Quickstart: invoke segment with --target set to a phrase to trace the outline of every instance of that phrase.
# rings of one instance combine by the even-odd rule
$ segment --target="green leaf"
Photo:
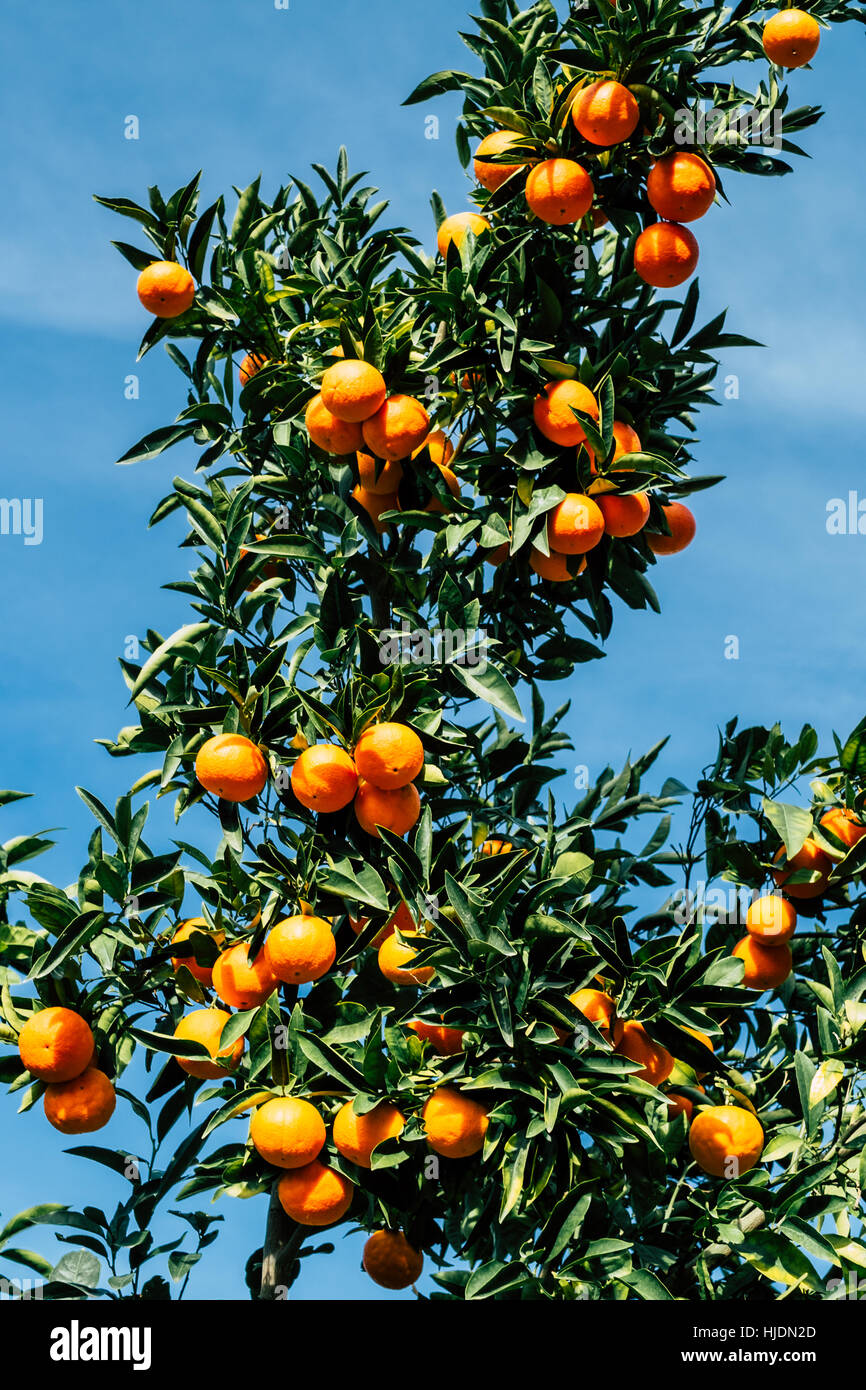
[[[488,661],[485,668],[474,668],[458,664],[452,664],[449,669],[453,676],[474,695],[494,707],[520,721],[525,722],[522,711],[512,688],[501,672]]]
[[[178,646],[192,644],[210,630],[210,623],[196,623],[185,625],[164,641],[160,645],[150,656],[133,683],[131,690],[130,703],[142,692],[153,677],[168,664]]]

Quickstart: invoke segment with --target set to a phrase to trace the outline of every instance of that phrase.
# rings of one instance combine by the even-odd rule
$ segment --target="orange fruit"
[[[452,470],[445,465],[437,465],[448,490],[453,498],[460,497],[461,492],[459,480]],[[432,495],[424,509],[428,512],[445,515],[450,509],[436,497]]]
[[[296,798],[306,809],[323,814],[335,813],[348,805],[357,791],[358,775],[354,761],[345,749],[335,744],[315,744],[304,750],[293,766],[291,776],[292,789]]]
[[[614,464],[627,454],[638,453],[642,452],[642,444],[637,432],[629,425],[620,421],[615,421],[613,427],[613,433],[615,444],[615,450],[613,460]]]
[[[89,1067],[78,1076],[68,1081],[47,1085],[44,1097],[44,1112],[50,1124],[62,1133],[72,1135],[93,1132],[102,1128],[109,1122],[116,1105],[116,1094],[113,1084],[103,1072],[95,1067]]]
[[[647,179],[647,195],[650,203],[660,218],[676,223],[690,222],[704,216],[713,203],[716,191],[716,176],[704,159],[691,151],[679,151],[659,159],[653,164]]]
[[[496,856],[506,854],[510,854],[513,850],[513,843],[499,839],[486,839],[481,847],[481,854],[487,856]]]
[[[477,181],[490,192],[495,192],[508,178],[527,167],[529,156],[522,156],[523,162],[513,164],[489,162],[488,156],[506,153],[512,146],[522,144],[524,137],[513,131],[500,130],[487,135],[478,146],[474,159],[474,170]]]
[[[230,1019],[231,1015],[217,1007],[192,1011],[185,1015],[176,1026],[174,1036],[179,1039],[198,1042],[202,1044],[214,1059],[218,1058],[228,1060],[230,1070],[234,1070],[240,1063],[244,1048],[243,1038],[237,1039],[230,1047],[218,1050],[223,1029]],[[227,1077],[227,1069],[202,1059],[178,1057],[176,1059],[181,1068],[190,1075],[200,1079],[218,1079]]]
[[[400,461],[381,460],[361,451],[357,456],[360,486],[366,494],[395,496],[404,476]]]
[[[715,1047],[713,1042],[708,1036],[697,1030],[685,1025],[682,1030],[689,1034],[699,1042],[711,1052],[715,1052]],[[707,1073],[694,1071],[698,1081],[702,1080],[706,1077]]]
[[[365,421],[362,426],[363,438],[371,452],[382,459],[396,461],[407,458],[427,440],[430,423],[428,412],[416,398],[405,395],[397,394],[388,398],[375,414]]]
[[[746,925],[749,935],[766,946],[781,945],[788,943],[795,933],[798,920],[796,910],[784,897],[775,894],[762,897],[750,904],[746,918]]]
[[[667,1100],[668,1120],[671,1121],[681,1114],[685,1114],[687,1120],[691,1121],[694,1110],[694,1104],[689,1098],[674,1092],[667,1092]]]
[[[266,939],[264,947],[265,959],[272,974],[280,981],[297,985],[311,983],[319,979],[329,971],[336,957],[336,942],[329,922],[313,915],[301,914],[283,920],[273,928]]]
[[[362,779],[359,783],[358,791],[354,801],[354,809],[357,820],[365,831],[376,838],[380,838],[377,826],[382,826],[401,838],[417,823],[421,812],[420,796],[413,782],[397,790],[383,790]]]
[[[213,968],[213,985],[219,997],[231,1007],[244,1010],[258,1007],[267,1000],[277,986],[277,980],[268,966],[264,950],[260,950],[253,961],[248,960],[248,943],[239,943],[220,954]]]
[[[558,583],[571,582],[586,569],[587,563],[585,558],[581,558],[579,566],[574,563],[574,558],[552,551],[550,555],[546,556],[536,547],[532,545],[529,562],[531,569],[540,577],[550,582]],[[571,571],[568,565],[571,561]]]
[[[224,932],[212,933],[206,919],[200,918],[188,919],[180,923],[172,938],[171,945],[178,945],[189,940],[195,934],[205,935],[217,947],[221,947],[224,941]],[[182,965],[201,983],[208,987],[212,986],[212,977],[213,965],[198,963],[195,954],[172,957],[172,968],[176,973]],[[197,949],[204,944],[199,942],[195,944]]]
[[[820,822],[821,828],[843,844],[846,850],[850,849],[861,840],[866,833],[866,827],[852,810],[839,807],[835,807],[823,815]],[[844,851],[836,850],[836,856],[841,859],[844,855]]]
[[[446,257],[450,247],[453,243],[460,250],[470,231],[476,238],[491,230],[491,223],[477,212],[468,211],[447,217],[438,228],[437,237],[437,245],[440,255]]]
[[[440,1024],[434,1024],[421,1020],[412,1020],[408,1025],[423,1042],[429,1042],[436,1052],[444,1056],[453,1056],[463,1052],[465,1031]]]
[[[483,556],[485,562],[490,564],[496,568],[500,567],[509,557],[510,551],[510,542],[505,542],[501,545],[489,550],[485,550]]]
[[[383,975],[392,983],[399,986],[427,984],[435,972],[434,967],[428,966],[411,969],[410,962],[415,959],[418,953],[409,943],[413,940],[420,939],[423,946],[425,940],[422,933],[415,931],[402,933],[405,939],[402,943],[395,934],[390,935],[381,943],[378,953],[378,965]]]
[[[787,9],[777,13],[766,23],[763,33],[763,45],[766,56],[776,65],[789,69],[799,68],[809,63],[818,50],[821,34],[820,26],[813,17],[798,9]]]
[[[593,83],[579,92],[571,108],[572,120],[579,134],[587,141],[598,146],[611,146],[622,142],[630,137],[637,127],[640,117],[640,110],[637,100],[629,89],[617,81],[601,80]]]
[[[417,925],[413,918],[411,913],[405,902],[401,902],[397,909],[387,923],[370,943],[371,946],[378,948],[387,937],[392,936],[396,928],[404,933],[417,931]],[[366,925],[368,919],[364,917],[356,919],[349,916],[349,922],[355,934],[359,935]]]
[[[327,410],[339,420],[349,423],[361,423],[377,412],[387,398],[387,387],[384,377],[372,364],[359,360],[342,360],[327,368],[322,378],[321,389],[322,402]]]
[[[733,955],[744,961],[745,970],[742,984],[746,988],[760,992],[775,989],[787,980],[792,972],[793,966],[791,948],[786,944],[767,946],[751,935],[747,935],[733,949]]]
[[[371,1111],[363,1115],[355,1114],[352,1101],[347,1101],[338,1111],[333,1123],[333,1137],[335,1146],[341,1155],[357,1165],[366,1169],[372,1169],[372,1153],[377,1146],[388,1139],[396,1137],[401,1133],[405,1125],[404,1117],[397,1107],[386,1101],[382,1101]]]
[[[658,1086],[668,1079],[675,1064],[672,1055],[661,1045],[653,1041],[641,1023],[634,1021],[616,1021],[613,1031],[614,1051],[642,1065],[642,1070],[636,1073],[637,1077],[653,1085]]]
[[[261,573],[265,579],[280,577],[284,571],[282,564],[276,558],[267,558],[261,566]],[[256,542],[267,542],[270,538],[266,533],[255,533]],[[247,592],[254,592],[259,586],[259,581],[253,581],[247,588]],[[246,547],[241,547],[238,555],[242,558],[250,553]]]
[[[251,353],[244,356],[239,369],[239,382],[243,388],[253,377],[269,363],[270,359],[263,354],[255,354]]]
[[[431,432],[421,446],[413,451],[412,457],[415,458],[426,452],[433,463],[440,467],[447,465],[453,457],[455,451],[454,446],[443,430],[437,429]]]
[[[137,292],[142,305],[154,316],[165,319],[175,318],[187,311],[193,303],[195,292],[195,283],[189,271],[174,261],[155,261],[140,273],[137,283]]]
[[[392,494],[368,493],[362,486],[358,485],[352,490],[352,496],[355,500],[368,514],[378,535],[385,534],[389,524],[380,520],[382,513],[399,510],[399,500],[396,493]]]
[[[268,764],[260,748],[249,739],[239,733],[223,733],[208,739],[198,752],[195,765],[196,780],[208,791],[229,802],[243,803],[257,796],[263,789],[268,779]]]
[[[764,1132],[756,1116],[749,1110],[735,1106],[712,1106],[700,1110],[691,1123],[689,1134],[689,1146],[692,1156],[706,1174],[720,1178],[738,1177],[751,1170],[759,1160],[764,1146]]]
[[[634,264],[637,274],[648,284],[657,288],[672,288],[684,283],[696,270],[699,258],[699,246],[692,232],[686,227],[670,222],[658,222],[647,227],[638,237],[634,249]]]
[[[605,533],[616,538],[632,537],[642,530],[650,516],[650,502],[646,493],[637,493],[628,495],[604,494],[595,499],[603,515]]]
[[[669,555],[681,552],[690,545],[696,533],[696,520],[691,510],[682,503],[674,502],[662,507],[670,532],[670,536],[652,532],[647,532],[647,540],[651,550],[658,555]]]
[[[549,513],[548,528],[548,540],[550,548],[562,555],[585,554],[600,542],[605,530],[604,516],[599,506],[592,498],[580,493],[570,493]]]
[[[598,404],[592,392],[579,381],[567,379],[548,383],[535,400],[533,406],[533,417],[536,426],[544,437],[560,447],[577,447],[586,441],[585,431],[573,412],[577,410],[598,422],[600,414]]]
[[[589,988],[584,988],[569,996],[569,1001],[591,1022],[597,1025],[601,1032],[609,1030],[616,1011],[615,1001],[607,992]]]
[[[61,1083],[73,1080],[88,1068],[94,1056],[94,1035],[89,1025],[81,1015],[70,1009],[62,1007],[49,1007],[32,1014],[22,1027],[18,1037],[18,1046],[22,1064],[36,1080],[51,1083]]]
[[[302,1167],[286,1172],[280,1181],[277,1189],[279,1201],[287,1215],[298,1224],[313,1227],[328,1226],[340,1220],[350,1208],[355,1190],[353,1184],[333,1169],[316,1160]]]
[[[354,757],[359,776],[380,790],[393,790],[403,788],[418,776],[424,764],[424,750],[420,738],[408,725],[395,722],[386,722],[369,726],[361,735],[356,745]]]
[[[360,424],[343,421],[331,413],[324,404],[321,394],[317,394],[308,403],[305,414],[305,425],[309,436],[313,443],[325,452],[334,455],[348,455],[361,449],[363,442],[362,428]]]
[[[795,856],[787,861],[786,869],[774,870],[773,877],[777,886],[783,888],[786,895],[794,898],[809,899],[821,896],[826,892],[833,865],[829,857],[812,838],[808,838]],[[790,876],[801,871],[808,871],[819,876],[815,880],[789,884]],[[777,861],[787,856],[783,846],[774,857]]]
[[[377,1285],[390,1290],[401,1290],[412,1286],[420,1277],[423,1270],[423,1256],[412,1247],[401,1232],[381,1230],[371,1235],[364,1246],[362,1261],[365,1271]]]
[[[488,1127],[488,1115],[483,1106],[452,1086],[440,1086],[431,1094],[422,1111],[422,1121],[429,1146],[440,1155],[450,1158],[460,1158],[472,1156],[482,1148]]]
[[[270,1099],[256,1109],[250,1122],[250,1138],[259,1155],[270,1165],[285,1169],[299,1169],[317,1158],[326,1141],[326,1126],[318,1110],[309,1101],[289,1096]]]
[[[594,195],[593,183],[585,169],[578,162],[564,158],[552,158],[534,166],[531,170],[526,183],[526,196],[529,207],[542,222],[558,226],[576,223],[584,217],[591,207]]]

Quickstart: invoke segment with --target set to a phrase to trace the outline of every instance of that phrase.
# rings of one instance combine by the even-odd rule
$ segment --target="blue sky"
[[[466,23],[466,0],[407,6],[402,0],[295,0],[282,12],[270,0],[92,1],[86,6],[17,7],[6,20],[8,64],[4,75],[3,224],[0,230],[0,318],[5,364],[0,391],[4,438],[3,495],[44,499],[44,541],[28,548],[21,537],[0,536],[2,747],[0,785],[34,792],[34,801],[4,811],[4,838],[43,826],[66,827],[57,850],[36,867],[64,884],[77,873],[92,824],[72,788],[80,783],[111,803],[144,765],[112,761],[93,743],[131,721],[117,661],[127,634],[173,630],[185,620],[185,603],[159,586],[185,574],[177,525],[145,530],[147,515],[193,458],[174,451],[153,463],[117,469],[113,462],[140,436],[171,419],[182,404],[179,377],[159,352],[135,367],[135,348],[147,322],[134,293],[135,274],[110,247],[109,238],[134,239],[134,232],[91,202],[91,192],[141,199],[148,183],[170,192],[203,167],[205,201],[262,173],[266,190],[317,161],[333,164],[340,143],[392,200],[393,219],[434,243],[428,193],[437,186],[452,210],[463,208],[469,188],[453,150],[453,101],[403,109],[399,103],[428,71],[473,62],[456,34]],[[739,377],[739,396],[700,419],[699,472],[727,475],[725,485],[696,499],[699,535],[691,550],[660,565],[655,580],[664,607],[661,617],[618,609],[609,658],[583,669],[548,698],[571,697],[575,761],[598,770],[673,734],[659,771],[690,781],[715,750],[715,727],[730,717],[847,732],[864,713],[864,537],[827,535],[826,503],[862,487],[866,284],[860,271],[866,198],[858,146],[864,54],[862,30],[852,24],[825,37],[813,72],[793,75],[794,103],[822,102],[829,115],[800,141],[814,155],[785,180],[728,179],[732,207],[716,207],[698,227],[705,318],[729,306],[729,328],[762,340],[767,350],[735,353],[724,368]],[[120,1181],[62,1153],[65,1144],[37,1112],[17,1118],[15,1102],[0,1096],[0,1211],[4,1217],[37,1201],[86,1202]],[[242,1263],[261,1236],[263,1203],[222,1203],[226,1231],[190,1285],[199,1298],[243,1298]],[[315,1262],[298,1289],[304,1298],[375,1296],[358,1269],[359,1243],[338,1236],[339,1259]],[[100,1139],[135,1150],[135,1124],[121,1114]],[[425,115],[440,116],[441,140],[425,139]],[[140,399],[124,399],[125,377],[140,373]],[[124,119],[139,117],[140,140],[124,140]],[[725,639],[739,637],[740,660],[725,660]],[[31,1243],[49,1252],[62,1249],[47,1235]]]

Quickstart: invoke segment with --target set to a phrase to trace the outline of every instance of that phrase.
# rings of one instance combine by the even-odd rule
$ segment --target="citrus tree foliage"
[[[731,11],[652,0],[592,4],[561,23],[551,5],[482,0],[476,30],[465,35],[476,69],[427,77],[408,101],[463,92],[457,152],[468,165],[474,139],[500,128],[519,134],[527,159],[559,152],[586,165],[607,224],[550,227],[528,212],[522,173],[472,198],[492,229],[434,259],[408,230],[383,226],[386,207],[345,156],[265,198],[259,182],[200,211],[198,176],[169,198],[99,200],[136,223],[147,246],[114,243],[134,268],[179,258],[198,283],[193,308],[146,331],[141,354],[162,342],[186,382],[184,409],[120,460],[141,463],[184,441],[198,448],[194,480],[179,476],[151,519],[184,516],[191,575],[168,586],[190,597],[190,622],[172,635],[149,631],[143,661],[121,663],[137,721],[104,743],[112,757],[146,756],[149,767],[111,810],[82,790],[96,825],[77,885],[62,891],[20,867],[50,843],[37,834],[4,845],[0,966],[4,1081],[32,1107],[43,1087],[22,1070],[13,1043],[34,999],[77,1007],[95,1026],[100,1066],[119,1079],[137,1052],[150,1072],[145,1095],[119,1090],[145,1127],[142,1159],[89,1144],[72,1150],[129,1178],[130,1195],[115,1213],[37,1207],[0,1230],[0,1255],[50,1276],[53,1296],[170,1297],[170,1283],[148,1266],[162,1255],[177,1286],[216,1234],[211,1215],[178,1211],[194,1236],[155,1248],[150,1232],[157,1206],[200,1194],[245,1197],[273,1190],[274,1174],[246,1141],[245,1107],[270,1090],[311,1097],[327,1117],[347,1098],[394,1101],[408,1122],[361,1173],[329,1146],[329,1162],[357,1185],[350,1219],[368,1230],[391,1224],[426,1254],[444,1296],[464,1298],[772,1298],[785,1291],[821,1296],[820,1262],[846,1272],[866,1263],[855,1225],[865,1133],[858,1079],[865,916],[856,901],[866,839],[847,853],[820,824],[828,804],[864,809],[864,729],[823,757],[810,728],[792,746],[779,730],[725,730],[716,761],[697,785],[688,842],[670,846],[670,811],[687,792],[679,783],[643,790],[658,750],[576,792],[560,787],[566,707],[548,713],[541,687],[602,654],[616,603],[657,608],[647,536],[602,541],[573,583],[548,584],[528,565],[532,545],[545,552],[547,516],[568,491],[649,491],[653,532],[666,531],[662,506],[719,480],[693,475],[696,407],[711,402],[719,349],[751,343],[715,316],[698,328],[698,281],[674,301],[654,293],[633,271],[634,239],[653,214],[643,188],[651,162],[681,142],[685,111],[782,113],[784,156],[821,112],[797,108],[761,50],[762,9],[747,0]],[[285,986],[260,1007],[233,1014],[222,1041],[246,1040],[241,1069],[204,1086],[176,1065],[205,1052],[172,1036],[184,1011],[209,997],[169,943],[192,898],[212,928],[257,952],[271,926],[306,903],[335,923],[336,967],[302,994]],[[324,454],[309,442],[303,413],[336,349],[377,365],[391,389],[422,398],[455,445],[456,499],[426,453],[413,460],[380,533],[354,498],[356,459]],[[348,810],[316,817],[297,802],[288,776],[298,751],[315,742],[353,743],[374,718],[410,723],[425,743],[421,818],[411,835],[370,837]],[[678,1060],[670,1084],[691,1101],[755,1105],[768,1139],[761,1165],[732,1182],[708,1178],[690,1161],[684,1120],[567,998],[600,978],[623,1019],[638,1019]],[[793,977],[760,1009],[732,949],[743,928],[694,884],[764,890],[779,851],[792,857],[813,837],[837,865],[824,895],[804,902]],[[258,801],[240,806],[209,796],[193,775],[197,750],[218,730],[244,732],[267,752],[271,777]],[[442,1079],[483,1100],[491,1118],[483,1154],[431,1163],[418,1113]],[[612,150],[589,147],[567,117],[580,84],[601,75],[626,81],[641,103],[640,133]],[[579,417],[594,454],[555,448],[533,428],[533,401],[547,381],[578,377],[597,397],[601,418]],[[416,963],[437,971],[424,990],[395,988],[381,975],[371,943],[402,901],[429,932]],[[247,1267],[253,1297],[296,1278],[302,1256],[331,1248],[275,1221]],[[726,128],[700,146],[727,198],[738,174],[783,175],[789,162]],[[216,848],[178,837],[169,851],[148,847],[146,791],[172,800],[177,822],[198,803],[217,819]],[[53,1267],[17,1245],[20,1232],[43,1221],[65,1228],[76,1257]],[[407,1027],[418,1018],[464,1030],[464,1051],[443,1058]],[[614,467],[614,419],[634,423],[643,449]],[[826,0],[812,12],[833,22],[863,18],[859,8]],[[731,83],[728,66],[757,61],[754,90]],[[236,369],[247,353],[265,362],[239,391]],[[490,835],[509,842],[511,854],[483,853]],[[216,948],[202,936],[191,949],[205,964]],[[484,557],[505,544],[509,555],[495,567]],[[485,661],[470,650],[482,630]]]

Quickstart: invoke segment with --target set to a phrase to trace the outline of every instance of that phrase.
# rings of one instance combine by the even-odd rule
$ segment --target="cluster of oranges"
[[[647,179],[647,198],[659,220],[646,227],[637,238],[634,250],[634,270],[645,283],[657,288],[671,288],[682,284],[694,273],[699,261],[699,245],[687,224],[704,216],[716,198],[716,179],[708,163],[695,153],[680,151],[655,160]],[[596,230],[608,220],[595,201],[595,190],[591,176],[578,160],[558,156],[542,159],[526,147],[526,136],[507,130],[496,130],[483,139],[476,152],[473,170],[480,185],[493,194],[508,180],[525,172],[525,198],[530,211],[542,222],[555,226],[575,225],[591,214]],[[579,89],[570,108],[571,121],[583,140],[602,153],[630,139],[641,124],[641,109],[634,92],[617,80],[604,78]],[[774,15],[764,27],[763,42],[766,55],[776,65],[790,69],[801,67],[813,58],[821,41],[819,23],[802,11],[791,8]],[[439,225],[437,247],[444,258],[452,242],[460,248],[470,232],[477,238],[492,230],[490,220],[475,211],[454,214]],[[512,148],[515,162],[506,162]]]
[[[115,1088],[107,1075],[97,1067],[94,1035],[88,1023],[79,1013],[64,1007],[49,1007],[33,1013],[19,1032],[18,1045],[22,1063],[34,1079],[45,1083],[44,1112],[50,1123],[62,1133],[74,1135],[96,1131],[108,1123],[116,1104]]]
[[[380,535],[387,529],[380,519],[385,512],[400,510],[397,492],[404,477],[404,464],[425,454],[453,496],[459,495],[459,483],[449,466],[455,450],[441,431],[431,431],[429,413],[417,398],[399,393],[389,394],[384,377],[370,362],[344,359],[326,368],[319,392],[309,401],[305,414],[305,425],[311,441],[330,455],[355,455],[359,480],[351,495],[367,513]],[[428,511],[445,511],[435,497],[427,502]],[[342,349],[334,349],[330,356],[342,356]]]
[[[322,814],[334,813],[353,803],[354,814],[363,830],[378,839],[380,826],[402,837],[415,825],[420,815],[420,798],[415,782],[424,765],[424,750],[420,738],[408,725],[396,722],[384,722],[368,727],[358,739],[352,755],[336,744],[315,744],[303,751],[292,768],[291,782],[294,795],[306,809]]]

